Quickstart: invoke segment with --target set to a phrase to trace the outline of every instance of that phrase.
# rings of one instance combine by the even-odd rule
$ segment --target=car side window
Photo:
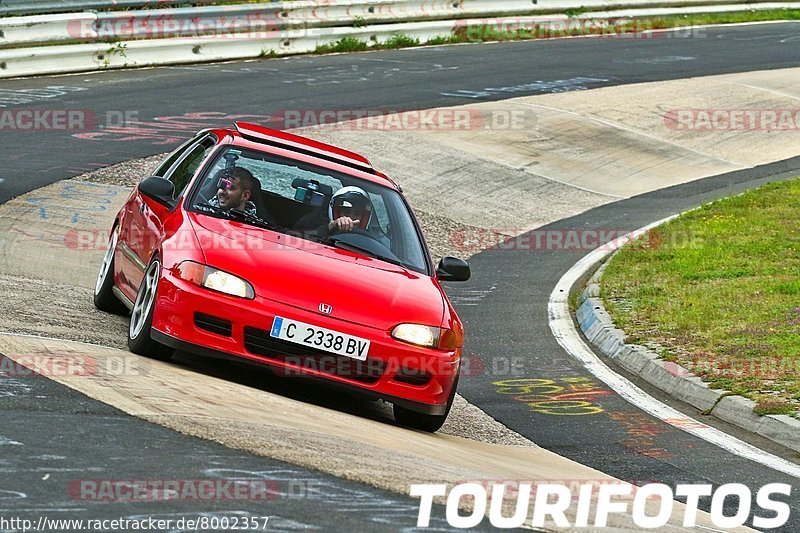
[[[215,139],[211,136],[207,136],[184,153],[177,161],[173,163],[174,167],[164,177],[168,179],[173,183],[175,192],[174,198],[179,197],[203,161],[215,145]]]
[[[200,140],[205,135],[197,136],[185,142],[176,149],[153,171],[152,175],[163,177],[175,163],[186,151],[190,147]]]

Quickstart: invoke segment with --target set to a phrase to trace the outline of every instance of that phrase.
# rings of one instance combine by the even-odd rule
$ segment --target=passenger
[[[250,171],[241,167],[235,167],[229,170],[224,169],[217,172],[216,177],[218,190],[215,196],[208,201],[209,205],[222,208],[227,210],[234,209],[258,216],[256,205],[252,200],[255,194],[260,194],[261,188],[260,184]]]

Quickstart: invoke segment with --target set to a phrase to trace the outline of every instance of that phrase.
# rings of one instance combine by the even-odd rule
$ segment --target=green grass
[[[403,34],[395,34],[390,39],[385,42],[371,45],[364,41],[355,38],[345,37],[333,43],[322,45],[318,45],[315,49],[315,53],[351,52],[364,51],[370,49],[393,49],[420,46],[420,41],[416,39]]]
[[[356,38],[344,37],[343,38],[333,43],[321,45],[317,45],[315,49],[315,53],[324,53],[347,52],[363,51],[369,49],[369,44]]]
[[[402,48],[420,46],[420,42],[419,39],[410,37],[403,34],[395,34],[386,42],[376,45],[377,48],[388,49]]]
[[[602,35],[607,37],[644,35],[651,38],[649,33],[642,34],[648,30],[658,30],[698,25],[778,20],[800,20],[800,10],[784,9],[739,12],[679,15],[649,18],[626,19],[608,27],[594,26],[575,19],[568,25],[562,29],[557,25],[550,27],[537,25],[510,29],[499,29],[480,24],[476,25],[459,27],[451,35],[437,36],[423,43],[417,39],[401,34],[394,35],[388,42],[372,44],[355,38],[345,37],[334,43],[316,46],[315,53],[349,52],[364,51],[370,49],[387,49],[404,48],[425,45],[437,45],[505,41],[513,41],[587,35]],[[583,10],[575,9],[566,14],[573,17],[579,15]],[[355,19],[353,26],[359,27],[361,21]]]
[[[753,191],[706,205],[661,226],[615,255],[604,273],[601,296],[615,321],[628,335],[628,342],[654,345],[661,348],[666,359],[677,362],[717,387],[754,399],[759,413],[790,414],[800,410],[800,180],[769,184]]]
[[[659,30],[692,26],[780,20],[800,20],[800,10],[794,9],[755,10],[740,12],[713,13],[684,15],[671,15],[659,17],[624,18],[605,26],[591,23],[591,19],[584,20],[576,17],[586,10],[574,9],[564,13],[572,19],[561,26],[557,22],[550,25],[538,25],[506,30],[501,30],[483,25],[477,25],[458,28],[450,38],[450,42],[473,42],[521,40],[575,36],[600,35],[611,37],[618,36],[633,36],[651,30]]]
[[[652,23],[653,29],[681,27],[691,25],[725,24],[751,22],[782,20],[800,20],[800,10],[794,9],[772,9],[770,10],[755,10],[736,12],[683,15],[673,15],[653,18],[648,21]]]

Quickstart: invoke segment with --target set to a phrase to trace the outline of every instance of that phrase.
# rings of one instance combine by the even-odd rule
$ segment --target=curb
[[[615,327],[612,319],[604,307],[600,297],[600,279],[612,255],[602,259],[599,267],[587,283],[578,300],[579,304],[575,317],[580,329],[586,338],[594,347],[631,373],[673,397],[719,419],[778,443],[796,452],[800,452],[800,420],[786,415],[757,415],[753,410],[755,402],[741,396],[732,395],[729,391],[709,388],[708,384],[680,365],[664,360],[654,351],[640,345],[626,344],[624,331]]]

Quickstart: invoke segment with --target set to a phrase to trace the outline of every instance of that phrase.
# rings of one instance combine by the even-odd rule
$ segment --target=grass
[[[650,19],[653,25],[653,29],[681,27],[693,25],[725,24],[781,20],[800,20],[800,10],[794,9],[772,9],[770,10],[753,10],[736,12],[683,15],[671,15]]]
[[[615,255],[604,274],[601,295],[616,324],[628,333],[628,342],[650,345],[660,351],[666,359],[677,362],[715,386],[757,401],[756,413],[765,414],[796,414],[800,408],[800,180],[772,184],[696,209],[660,227]]]
[[[315,49],[315,53],[335,53],[348,52],[363,51],[370,48],[368,43],[355,38],[347,37],[343,37],[343,38],[333,43],[321,45],[317,45]]]
[[[555,19],[549,24],[535,24],[530,27],[522,27],[511,29],[499,29],[483,25],[479,25],[457,28],[446,42],[429,44],[447,44],[455,42],[473,42],[525,40],[541,38],[555,38],[573,36],[631,36],[640,35],[650,30],[661,30],[694,26],[780,20],[800,20],[800,10],[792,9],[754,10],[739,12],[713,13],[633,18],[628,17],[617,19],[583,19],[578,17],[585,10],[573,8],[565,13],[571,20],[559,22]],[[653,37],[659,34],[644,34]],[[545,20],[548,15],[541,15]]]
[[[382,50],[398,48],[407,48],[424,45],[432,46],[449,44],[506,41],[515,41],[588,35],[612,37],[627,37],[644,36],[655,39],[659,33],[644,33],[650,30],[661,30],[711,24],[731,24],[735,23],[777,20],[800,20],[800,9],[777,9],[722,13],[702,13],[690,15],[674,15],[650,18],[642,18],[601,21],[586,20],[577,18],[583,11],[579,9],[569,10],[570,21],[555,21],[551,24],[535,24],[529,27],[518,27],[511,29],[500,29],[481,24],[456,28],[452,34],[433,37],[423,43],[418,39],[401,34],[394,35],[388,41],[374,44],[351,37],[344,37],[334,43],[318,45],[314,52],[320,54],[336,52],[360,52],[366,50]],[[358,28],[362,21],[356,20],[353,25]]]
[[[413,38],[403,34],[395,34],[388,40],[382,43],[378,43],[371,45],[364,41],[350,37],[344,37],[336,42],[317,46],[314,53],[335,53],[363,51],[369,49],[392,49],[412,47],[421,45],[419,39]]]
[[[778,20],[800,20],[800,10],[790,9],[756,10],[737,12],[665,16],[662,17],[625,19],[604,21],[594,21],[577,18],[584,10],[574,9],[565,13],[571,17],[570,21],[555,21],[550,24],[535,24],[529,27],[521,27],[502,29],[480,24],[459,27],[451,34],[432,38],[423,43],[417,39],[401,34],[394,35],[388,42],[372,44],[355,38],[345,37],[334,43],[316,46],[315,53],[349,52],[362,51],[370,49],[391,49],[413,47],[423,45],[444,45],[448,44],[511,41],[578,36],[635,37],[657,38],[658,33],[643,33],[649,30],[660,30],[692,26]],[[366,22],[357,19],[352,24],[357,27]]]

